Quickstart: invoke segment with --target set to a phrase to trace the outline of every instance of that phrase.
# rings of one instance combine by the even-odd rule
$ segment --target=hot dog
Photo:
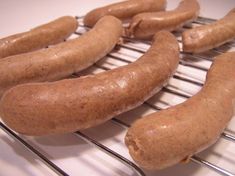
[[[234,7],[227,15],[221,19],[211,24],[206,25],[193,28],[194,29],[186,30],[182,35],[183,49],[185,52],[196,53],[202,52],[219,46],[235,38],[235,9]]]
[[[234,114],[235,98],[235,52],[230,52],[217,57],[211,67],[207,75],[206,81],[201,91],[191,98],[179,105],[149,115],[136,121],[129,130],[125,138],[125,142],[133,159],[141,166],[147,169],[162,169],[185,160],[195,154],[214,144]]]
[[[94,28],[80,37],[75,39],[70,40],[48,48],[32,52],[19,55],[11,56],[0,60],[0,96],[8,89],[16,85],[24,83],[33,82],[52,81],[60,79],[86,68],[91,65],[111,51],[114,46],[118,42],[123,30],[121,21],[114,17],[110,16],[106,16],[100,20]]]
[[[135,15],[139,13],[146,12],[160,11],[165,9],[166,5],[166,0],[128,0],[122,2],[116,3],[99,8],[93,10],[88,13],[87,14],[84,19],[84,24],[87,26],[91,27],[102,17],[106,15],[111,15],[116,17],[120,19],[121,20],[125,20],[129,19]]]
[[[83,129],[89,128],[105,122],[114,116],[131,109],[141,104],[159,90],[164,85],[174,72],[179,62],[179,46],[174,36],[167,32],[160,32],[156,37],[150,49],[139,59],[135,62],[125,66],[95,75],[88,76],[75,79],[70,79],[59,81],[52,83],[35,83],[20,85],[13,88],[6,92],[2,98],[0,104],[0,115],[5,123],[10,127],[16,131],[28,135],[46,135],[72,132]]]
[[[58,43],[62,41],[66,38],[76,30],[78,26],[78,22],[77,21],[74,17],[69,16],[66,16],[59,18],[51,22],[32,29],[30,31],[17,34],[6,37],[7,38],[0,39],[0,58],[3,58],[9,56],[23,53],[32,51],[38,49],[43,48],[49,45]]]
[[[127,31],[128,36],[134,36],[135,38],[139,38],[144,39],[149,38],[155,34],[153,33],[159,32],[157,31],[164,30],[173,31],[179,28],[184,25],[184,24],[197,18],[199,11],[200,8],[198,3],[197,0],[182,0],[176,9],[172,10],[173,11],[159,12],[151,12],[141,13],[134,16],[131,22]]]

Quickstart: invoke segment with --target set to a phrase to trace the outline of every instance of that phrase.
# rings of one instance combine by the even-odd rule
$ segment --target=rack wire
[[[93,146],[119,161],[127,166],[134,171],[137,175],[141,176],[145,176],[144,171],[134,163],[110,148],[102,144],[96,140],[85,134],[82,132],[78,131],[74,133],[74,134],[89,144]],[[27,149],[35,155],[45,164],[57,174],[64,176],[68,176],[68,174],[61,168],[51,161],[37,149],[31,145],[25,140],[6,126],[0,121],[0,126],[2,130],[14,139],[20,143]],[[235,174],[221,167],[211,163],[203,159],[196,155],[194,155],[189,159],[193,162],[206,167],[222,175],[231,176],[235,176]],[[184,66],[198,69],[204,71],[208,71],[208,67],[196,64],[186,60],[184,60],[184,57],[188,57],[194,59],[202,59],[210,62],[214,61],[212,57],[207,57],[200,55],[196,55],[188,54],[181,52],[181,56],[180,65]],[[134,44],[137,42],[143,43],[150,47],[150,42],[136,40],[128,37],[123,37],[123,40],[127,42],[117,45],[121,48],[124,48],[130,51],[138,52],[142,54],[146,52],[147,49]],[[184,75],[177,70],[173,77],[174,79],[179,80],[202,87],[203,85],[203,80],[198,79],[192,75]],[[185,91],[175,89],[168,85],[163,88],[161,92],[167,92],[172,94],[187,99],[193,95]],[[202,25],[206,25],[217,20],[203,17],[199,17],[193,24]],[[133,62],[129,60],[115,54],[115,52],[108,54],[107,56],[111,58],[125,63],[126,64]],[[126,129],[130,128],[130,124],[116,118],[114,118],[110,121]],[[220,136],[229,141],[235,142],[235,136],[225,131]],[[147,100],[144,104],[155,111],[159,111],[163,109]],[[112,69],[98,62],[93,66],[106,71]],[[86,29],[82,32],[75,32],[76,35],[82,35],[84,31],[89,30],[86,26],[80,25],[80,28]],[[227,47],[231,48],[235,47],[235,41],[225,44]],[[223,53],[224,51],[217,48],[212,50],[214,53],[219,54]],[[82,22],[83,16],[79,17],[76,17],[81,24]],[[178,38],[179,43],[182,41]]]

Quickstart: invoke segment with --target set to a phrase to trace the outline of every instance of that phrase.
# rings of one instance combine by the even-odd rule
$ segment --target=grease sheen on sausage
[[[211,67],[207,75],[206,81],[201,91],[191,98],[181,104],[175,106],[162,111],[151,114],[136,121],[128,131],[125,140],[125,142],[133,159],[141,166],[148,169],[162,169],[180,162],[203,150],[216,142],[222,132],[234,114],[235,98],[235,52],[230,52],[217,57]]]
[[[72,132],[83,129],[89,128],[105,122],[114,116],[131,109],[141,104],[159,90],[164,85],[174,72],[179,62],[179,46],[174,36],[167,32],[162,32],[157,34],[151,48],[139,59],[135,62],[128,65],[95,75],[88,76],[75,79],[71,79],[59,81],[52,83],[34,83],[16,86],[8,91],[2,98],[0,104],[0,114],[4,122],[10,127],[16,131],[28,135],[43,135]]]
[[[48,48],[32,52],[19,55],[11,56],[0,60],[0,96],[8,89],[16,85],[24,83],[32,82],[36,82],[51,81],[60,79],[68,76],[74,73],[86,68],[91,65],[111,51],[121,36],[123,30],[121,21],[114,17],[110,16],[106,16],[99,20],[99,22],[90,31],[75,39],[70,40]]]
[[[120,19],[121,20],[125,20],[129,19],[135,15],[139,13],[145,12],[149,12],[165,10],[166,4],[166,0],[127,0],[122,2],[116,3],[99,8],[93,10],[86,14],[85,18],[84,19],[84,24],[87,26],[91,27],[102,17],[106,15],[111,15],[116,17]]]
[[[185,52],[196,53],[202,52],[219,46],[235,38],[235,9],[234,7],[227,15],[221,19],[213,23],[193,28],[194,29],[186,30],[182,35],[183,49]]]
[[[0,39],[0,58],[2,58],[13,55],[29,52],[38,49],[43,48],[49,45],[58,43],[62,41],[66,38],[71,34],[77,30],[78,24],[77,20],[73,17],[69,16],[63,16],[49,23],[34,28],[27,32],[20,33],[13,35]]]
[[[184,24],[193,20],[197,18],[199,11],[200,7],[197,1],[198,0],[185,0],[181,1],[177,8],[173,10],[164,12],[151,12],[141,13],[134,16],[127,30],[127,34],[130,36],[134,36],[136,38],[140,38],[144,39],[148,38],[152,36],[157,32],[161,30],[164,30],[173,31],[179,28],[184,25]]]

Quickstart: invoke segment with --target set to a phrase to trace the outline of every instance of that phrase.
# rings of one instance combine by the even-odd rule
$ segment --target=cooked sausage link
[[[121,21],[114,17],[110,16],[106,16],[99,20],[97,24],[94,28],[80,37],[59,44],[45,49],[39,50],[32,52],[19,55],[11,56],[0,60],[0,97],[8,89],[16,85],[25,83],[34,82],[52,81],[64,78],[74,73],[84,69],[88,67],[104,56],[109,52],[110,52],[117,42],[118,42],[123,30]]]
[[[179,46],[174,36],[167,32],[160,32],[156,37],[151,47],[140,59],[135,62],[125,66],[95,75],[88,76],[75,79],[71,79],[59,81],[52,83],[34,83],[17,86],[9,90],[2,98],[0,104],[0,115],[5,123],[17,132],[29,135],[45,135],[71,132],[92,127],[105,122],[114,116],[131,109],[141,104],[155,93],[161,89],[174,72],[179,62]]]
[[[161,30],[173,31],[181,27],[186,23],[191,21],[197,18],[199,11],[200,7],[197,1],[198,0],[182,0],[176,9],[170,11],[162,12],[151,12],[141,13],[134,16],[127,30],[127,35],[132,36],[136,38],[146,39],[152,37],[155,33],[160,31]]]
[[[74,32],[75,32],[78,26],[78,22],[77,21],[74,17],[69,16],[65,16],[57,19],[51,22],[32,29],[30,31],[17,34],[6,37],[7,38],[0,39],[0,58],[3,58],[9,56],[28,52],[42,48],[43,48],[49,45],[58,43],[62,41]]]
[[[183,49],[185,52],[194,53],[200,53],[219,46],[234,39],[235,37],[235,9],[234,7],[227,15],[221,19],[213,23],[193,28],[194,29],[186,30],[182,35]]]
[[[102,17],[106,15],[111,15],[116,17],[120,19],[121,20],[125,20],[129,19],[135,15],[139,13],[146,12],[151,12],[165,10],[166,6],[166,0],[128,0],[121,2],[112,4],[102,7],[93,10],[86,14],[85,18],[84,19],[84,24],[87,26],[91,27]]]
[[[151,114],[136,121],[129,130],[125,138],[125,142],[133,159],[141,166],[147,169],[162,169],[173,165],[185,160],[195,154],[207,148],[216,142],[232,117],[234,113],[235,91],[235,52],[231,52],[219,56],[216,58],[207,75],[206,81],[201,91],[191,98],[181,104],[175,106],[162,111]]]

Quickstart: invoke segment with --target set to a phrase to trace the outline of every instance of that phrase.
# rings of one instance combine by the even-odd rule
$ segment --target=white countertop
[[[35,139],[22,136],[21,137],[29,141],[33,146],[39,150],[53,162],[71,175],[90,175],[94,176],[115,175],[135,175],[135,173],[124,165],[88,144],[73,134],[45,137]],[[26,0],[16,1],[18,0],[0,0],[0,27],[0,38],[16,33],[22,32],[41,24],[48,22],[58,17],[65,15],[79,16],[84,14],[93,8],[114,2],[118,0],[52,0],[51,1],[45,0],[38,1]],[[40,161],[40,160],[27,150],[19,143],[6,134],[4,131],[0,130],[0,176],[9,176],[13,175],[24,176],[54,175],[56,174]],[[108,122],[98,127],[85,132],[100,142],[121,154],[131,160],[123,141],[126,131],[113,123]],[[235,173],[235,145],[221,138],[218,143],[208,150],[200,155],[210,161]],[[199,0],[201,7],[200,17],[201,16],[217,19],[223,17],[227,12],[235,6],[235,0]],[[183,176],[190,175],[216,175],[216,173],[191,162],[188,164],[180,164],[166,170],[154,172],[146,172],[147,175],[157,175],[162,176],[179,175]],[[168,9],[172,9],[178,4],[179,0],[168,0]],[[146,107],[142,107],[137,110],[121,116],[132,116],[137,115]],[[235,133],[235,121],[233,117],[233,121],[230,124],[229,128],[234,135]],[[191,89],[194,93],[200,89],[197,87],[185,87]],[[183,100],[172,100],[175,104]],[[203,78],[206,73],[202,73]]]

